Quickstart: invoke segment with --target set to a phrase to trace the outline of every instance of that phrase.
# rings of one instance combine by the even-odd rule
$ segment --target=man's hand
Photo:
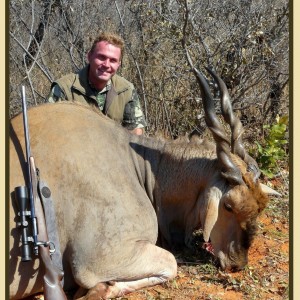
[[[138,135],[143,135],[144,131],[143,128],[136,128],[132,130],[129,131],[132,133]]]

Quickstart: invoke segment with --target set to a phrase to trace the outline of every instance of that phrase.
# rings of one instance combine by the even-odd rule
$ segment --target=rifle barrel
[[[31,177],[30,161],[31,153],[30,145],[29,130],[27,114],[26,96],[25,91],[25,86],[22,86],[22,91],[21,89],[22,97],[23,121],[24,126],[25,144],[26,148],[27,168],[26,166],[27,172],[27,182],[26,186],[28,187],[28,195],[30,203],[31,216],[33,227],[33,239],[35,248],[36,248],[37,242],[37,228],[35,214],[35,208],[33,194],[33,189]]]

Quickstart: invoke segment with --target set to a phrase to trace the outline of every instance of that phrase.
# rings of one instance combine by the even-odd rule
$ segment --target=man
[[[65,100],[77,101],[94,105],[98,107],[104,114],[121,124],[131,132],[139,135],[143,134],[146,125],[144,116],[137,93],[132,83],[131,83],[124,78],[116,74],[121,62],[124,49],[124,41],[117,35],[109,33],[102,33],[95,40],[90,50],[87,55],[88,65],[75,74],[73,73],[66,75],[54,82],[51,87],[51,91],[48,97],[48,102],[53,102]]]

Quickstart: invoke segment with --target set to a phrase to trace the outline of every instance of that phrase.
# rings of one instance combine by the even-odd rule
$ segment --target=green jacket
[[[86,66],[77,73],[68,74],[59,79],[52,83],[52,89],[55,84],[58,84],[67,99],[65,100],[78,101],[82,103],[87,103],[97,105],[96,97],[94,92],[88,82],[88,70],[89,66]],[[127,103],[132,99],[132,95],[134,90],[133,84],[128,81],[124,78],[118,75],[114,75],[111,79],[112,83],[111,89],[108,91],[104,109],[103,110],[104,114],[118,122],[122,123],[124,114],[124,110]]]

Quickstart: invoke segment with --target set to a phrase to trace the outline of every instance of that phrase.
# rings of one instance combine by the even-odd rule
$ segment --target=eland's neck
[[[185,235],[190,231],[199,226],[200,219],[197,213],[199,204],[199,195],[203,195],[205,190],[219,173],[216,157],[213,152],[204,150],[200,146],[186,143],[179,143],[146,138],[139,139],[133,139],[131,145],[134,150],[133,158],[140,177],[140,182],[143,184],[148,195],[153,204],[157,214],[159,226],[163,236],[170,242],[175,239],[176,241],[185,239]]]

